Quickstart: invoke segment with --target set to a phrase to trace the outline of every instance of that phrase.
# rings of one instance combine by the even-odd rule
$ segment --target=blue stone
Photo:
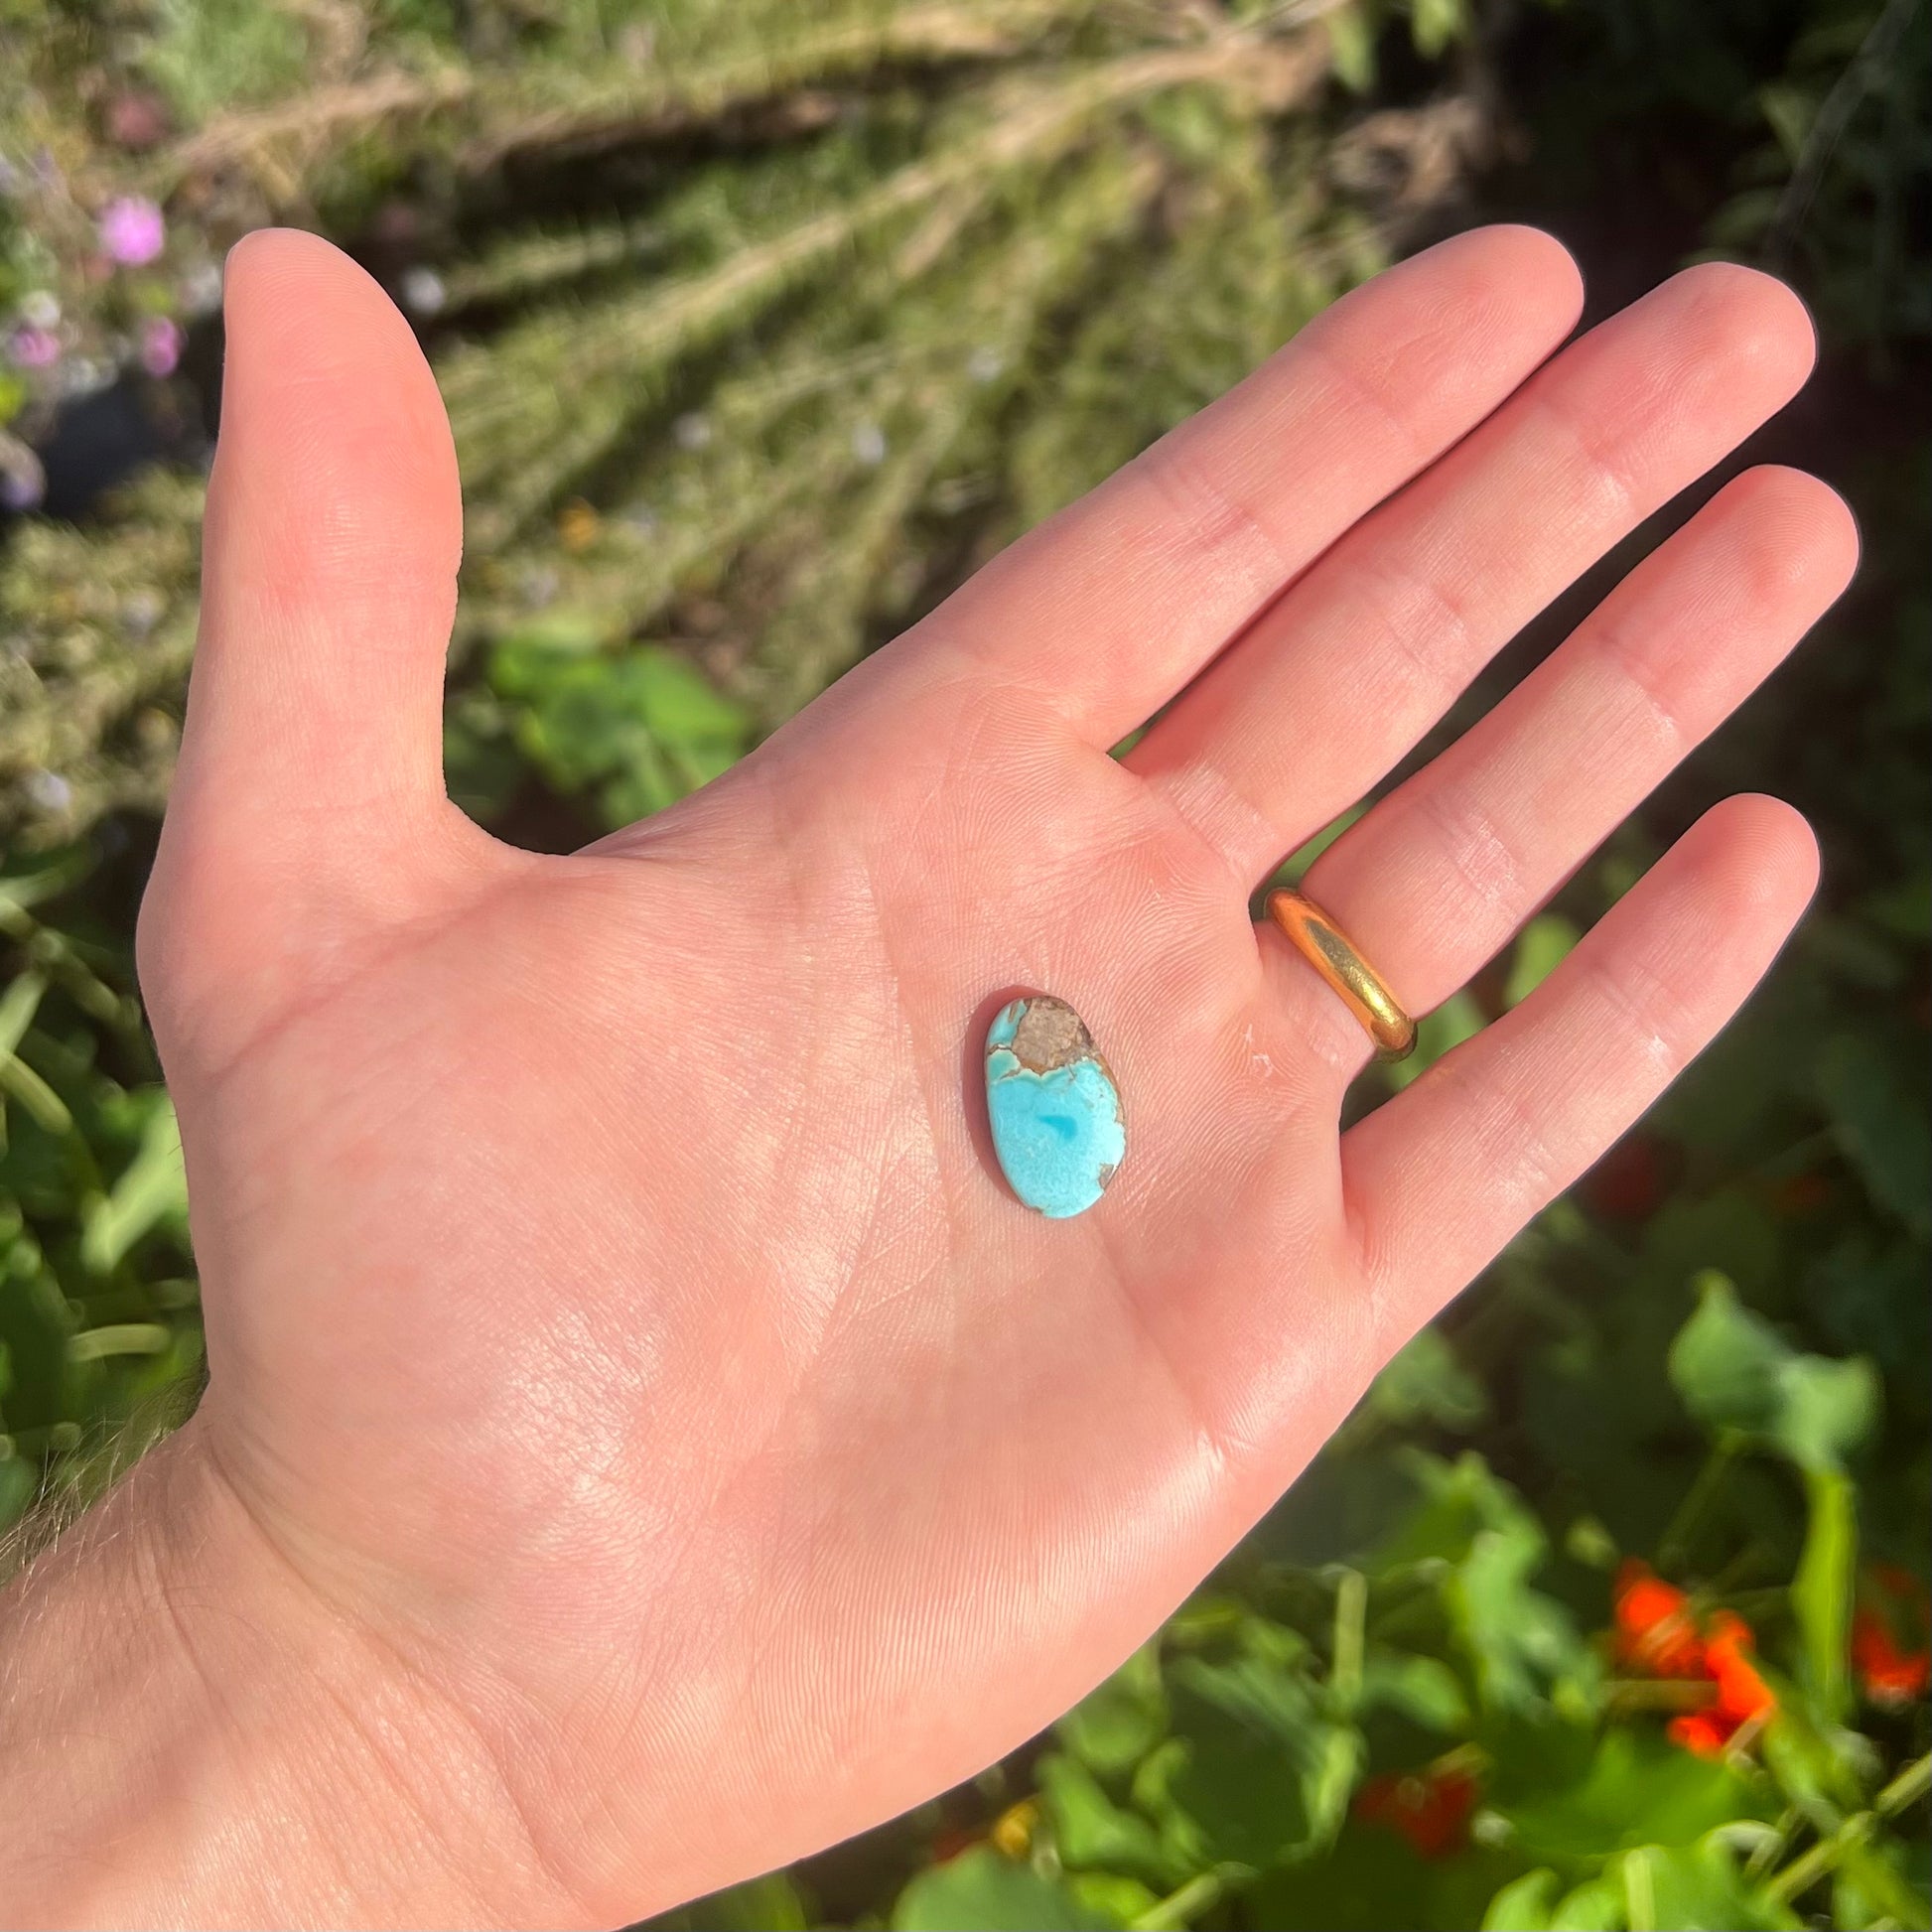
[[[1037,994],[1010,1002],[988,1028],[985,1058],[989,1117],[995,1150],[1004,1174],[1021,1201],[1050,1218],[1070,1218],[1097,1203],[1124,1155],[1125,1135],[1119,1092],[1084,1024],[1065,1002]]]

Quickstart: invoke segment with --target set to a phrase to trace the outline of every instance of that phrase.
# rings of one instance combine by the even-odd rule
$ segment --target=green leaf
[[[1711,1830],[1735,1819],[1762,1817],[1765,1798],[1723,1760],[1700,1757],[1668,1742],[1658,1731],[1607,1730],[1588,1761],[1583,1777],[1566,1788],[1496,1805],[1515,1827],[1514,1846],[1527,1858],[1560,1865],[1637,1846],[1675,1846],[1695,1843]]]
[[[1492,1897],[1481,1922],[1481,1932],[1549,1932],[1562,1887],[1558,1874],[1550,1867],[1538,1867],[1499,1889]]]
[[[1374,85],[1376,74],[1376,23],[1369,8],[1361,4],[1343,5],[1326,15],[1325,22],[1333,70],[1344,85],[1356,93],[1365,93]]]
[[[1506,1857],[1475,1847],[1463,1848],[1453,1858],[1424,1859],[1396,1830],[1351,1820],[1328,1857],[1280,1867],[1243,1889],[1241,1924],[1279,1932],[1459,1932],[1476,1923],[1486,1901],[1510,1866]]]
[[[5,1532],[27,1509],[39,1491],[39,1472],[34,1464],[15,1454],[0,1455],[0,1532]]]
[[[1596,1878],[1578,1885],[1559,1902],[1550,1922],[1551,1932],[1623,1932],[1626,1922],[1621,1887],[1609,1878]]]
[[[1069,1752],[1101,1777],[1115,1777],[1127,1772],[1168,1733],[1168,1710],[1157,1646],[1150,1645],[1135,1653],[1126,1664],[1059,1721],[1054,1729]]]
[[[1170,1889],[1190,1874],[1193,1866],[1175,1857],[1173,1848],[1146,1816],[1116,1804],[1087,1767],[1069,1754],[1053,1752],[1040,1759],[1035,1771],[1060,1859],[1068,1867],[1118,1870]]]
[[[743,709],[715,688],[690,661],[660,647],[645,646],[636,650],[626,659],[644,720],[657,735],[673,743],[696,744],[738,741],[749,725]]]
[[[1178,1816],[1179,1842],[1192,1847],[1197,1865],[1232,1863],[1260,1869],[1331,1844],[1342,1823],[1361,1757],[1359,1732],[1322,1716],[1306,1682],[1288,1670],[1251,1657],[1223,1665],[1185,1657],[1171,1672],[1175,1733],[1185,1752],[1167,1783],[1167,1799]]]
[[[520,702],[514,735],[523,755],[566,791],[598,786],[606,816],[623,823],[661,808],[716,776],[742,755],[750,740],[750,718],[743,708],[717,691],[687,659],[656,645],[607,651],[593,648],[594,639],[567,633],[563,641],[536,641],[521,635],[498,644],[491,661],[491,682],[499,696]]]
[[[780,1870],[736,1886],[716,1896],[712,1902],[717,1932],[806,1932],[809,1920],[803,1902],[789,1876]]]
[[[715,1893],[649,1921],[648,1932],[806,1932],[810,1919],[794,1884],[784,1871],[776,1871]]]
[[[1851,1843],[1843,1854],[1833,1881],[1832,1924],[1842,1932],[1865,1932],[1886,1922],[1918,1932],[1932,1923],[1926,1887],[1907,1871],[1903,1848],[1893,1843]]]
[[[1932,1236],[1932,1125],[1928,1125],[1922,1096],[1906,1085],[1902,1060],[1885,1054],[1867,1038],[1846,1034],[1828,1042],[1819,1055],[1816,1079],[1839,1146],[1874,1199],[1921,1238]]]
[[[1541,1568],[1548,1550],[1542,1529],[1526,1517],[1520,1522],[1479,1533],[1449,1591],[1458,1612],[1464,1640],[1476,1664],[1478,1689],[1484,1703],[1498,1710],[1522,1710],[1543,1705],[1545,1688],[1580,1671],[1587,1657],[1568,1611],[1555,1599],[1530,1588],[1528,1580]]]
[[[1819,97],[1813,89],[1781,81],[1764,84],[1758,91],[1758,104],[1788,162],[1795,164],[1801,155],[1819,107]]]
[[[1411,0],[1413,41],[1418,53],[1426,59],[1437,59],[1455,41],[1468,36],[1472,23],[1462,0]]]
[[[1922,942],[1932,940],[1932,870],[1920,870],[1870,896],[1863,904],[1863,913],[1891,933]]]
[[[1619,1865],[1630,1932],[1797,1932],[1803,1923],[1762,1886],[1745,1880],[1729,1848],[1720,1837],[1708,1836],[1695,1845],[1641,1847],[1626,1854]]]
[[[444,727],[444,767],[446,786],[452,799],[472,818],[485,825],[504,810],[528,776],[525,761],[510,732],[506,709],[487,691],[471,691],[453,699]]]
[[[1106,1925],[1130,1926],[1161,1905],[1163,1895],[1137,1878],[1108,1871],[1080,1871],[1066,1873],[1063,1883],[1079,1908],[1092,1914]]]
[[[1487,1415],[1487,1398],[1479,1382],[1462,1366],[1446,1336],[1433,1325],[1421,1329],[1375,1378],[1368,1400],[1371,1413],[1398,1427],[1425,1421],[1455,1432],[1467,1432]]]
[[[491,680],[501,689],[529,688],[541,679],[548,659],[597,652],[608,639],[608,626],[587,613],[566,609],[529,616],[498,640],[492,653]]]
[[[1823,1714],[1834,1720],[1845,1718],[1851,1706],[1847,1656],[1858,1549],[1855,1488],[1850,1479],[1836,1469],[1812,1467],[1806,1469],[1808,1520],[1804,1547],[1789,1594],[1800,1633],[1806,1681]]]
[[[1786,1797],[1822,1832],[1835,1828],[1844,1814],[1863,1806],[1866,1780],[1861,1759],[1869,1748],[1858,1734],[1821,1724],[1795,1700],[1784,1700],[1772,1716],[1761,1738],[1764,1763]]]
[[[109,1274],[137,1242],[163,1220],[185,1221],[188,1206],[187,1187],[177,1116],[169,1098],[157,1088],[137,1152],[104,1198],[90,1202],[83,1214],[80,1250],[83,1263],[96,1275]]]
[[[1521,933],[1515,946],[1503,997],[1507,1007],[1515,1007],[1537,988],[1576,946],[1583,935],[1575,922],[1560,914],[1546,912],[1531,920]]]
[[[1485,1024],[1485,1015],[1467,989],[1458,992],[1419,1022],[1417,1049],[1406,1059],[1381,1068],[1390,1085],[1400,1091],[1454,1048],[1479,1033]]]
[[[31,971],[18,974],[8,985],[4,995],[0,995],[0,1057],[11,1057],[17,1050],[34,1019],[49,984],[43,974]]]
[[[1298,848],[1279,866],[1256,896],[1256,913],[1260,912],[1259,901],[1274,888],[1298,886],[1315,861],[1364,815],[1365,806],[1355,805],[1347,808]],[[1331,27],[1335,20],[1359,11],[1351,6],[1327,17]]]
[[[1674,1295],[1703,1270],[1715,1270],[1728,1277],[1745,1297],[1755,1299],[1774,1291],[1784,1264],[1781,1232],[1760,1201],[1741,1187],[1732,1186],[1695,1200],[1672,1198],[1658,1211],[1644,1231],[1640,1281],[1647,1290]]]
[[[1851,1228],[1808,1270],[1804,1282],[1805,1303],[1840,1354],[1868,1354],[1887,1378],[1917,1379],[1932,1356],[1932,1299],[1923,1294],[1926,1267],[1925,1246],[1902,1231],[1882,1230],[1863,1222]]]
[[[1376,1554],[1374,1569],[1384,1575],[1431,1558],[1449,1565],[1441,1594],[1456,1639],[1473,1666],[1479,1701],[1491,1712],[1547,1713],[1554,1698],[1587,1703],[1593,1692],[1599,1669],[1565,1606],[1529,1583],[1548,1556],[1548,1537],[1514,1490],[1494,1477],[1480,1456],[1467,1452],[1451,1463],[1416,1451],[1404,1460],[1423,1491],[1423,1501]]]
[[[890,1921],[895,1932],[1104,1932],[1119,1922],[1096,1912],[1064,1887],[1040,1875],[1031,1865],[1015,1863],[988,1846],[975,1846],[945,1863],[916,1874],[898,1896]]]
[[[1668,1362],[1670,1378],[1694,1416],[1714,1430],[1731,1430],[1772,1449],[1807,1470],[1836,1469],[1868,1437],[1877,1420],[1878,1382],[1872,1366],[1861,1357],[1843,1361],[1795,1352],[1771,1326],[1739,1304],[1729,1280],[1709,1270],[1698,1279],[1700,1307],[1672,1344]]]
[[[1365,1659],[1359,1704],[1362,1711],[1391,1710],[1430,1730],[1458,1735],[1469,1727],[1470,1714],[1461,1681],[1449,1666],[1434,1656],[1373,1649]]]
[[[0,1057],[0,1091],[12,1096],[47,1134],[61,1138],[73,1130],[73,1119],[66,1103],[42,1075],[16,1054]]]

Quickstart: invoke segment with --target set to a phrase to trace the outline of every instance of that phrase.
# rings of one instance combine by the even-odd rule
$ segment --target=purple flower
[[[30,511],[38,507],[45,495],[45,472],[34,452],[23,443],[0,432],[0,505],[17,512]]]
[[[9,341],[9,351],[12,359],[19,366],[27,368],[48,368],[58,362],[62,353],[62,345],[58,336],[48,329],[30,326],[17,329]]]
[[[174,320],[163,316],[147,319],[141,328],[138,352],[141,365],[150,376],[165,377],[174,371],[179,362],[183,345],[183,332]]]
[[[109,204],[100,217],[99,232],[102,247],[111,259],[123,265],[140,265],[154,260],[163,250],[167,236],[162,210],[152,202],[140,197],[123,197]]]

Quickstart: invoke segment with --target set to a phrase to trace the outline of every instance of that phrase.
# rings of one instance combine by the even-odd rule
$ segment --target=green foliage
[[[1116,1923],[1111,1918],[1086,1911],[1070,1890],[1027,1865],[1015,1863],[987,1846],[968,1850],[949,1863],[921,1873],[901,1892],[892,1915],[893,1932],[955,1932],[956,1928],[986,1928],[988,1932],[1084,1932]]]
[[[175,1122],[132,995],[131,910],[178,741],[204,488],[194,462],[220,249],[260,219],[296,219],[357,246],[416,317],[453,413],[466,475],[467,560],[445,741],[452,793],[511,839],[576,843],[671,802],[714,774],[971,567],[1222,388],[1393,251],[1477,207],[1609,231],[1649,275],[1706,246],[1785,265],[1821,318],[1835,402],[1805,425],[1863,512],[1863,584],[1830,631],[1526,929],[1504,959],[1425,1021],[1420,1053],[1350,1103],[1368,1107],[1532,994],[1704,795],[1771,780],[1811,806],[1828,851],[1826,898],[1753,1007],[1647,1122],[1391,1363],[1316,1463],[1191,1603],[1040,1741],[869,1841],[683,1908],[666,1926],[1634,1927],[1926,1926],[1928,1712],[1874,1690],[1854,1643],[1878,1562],[1926,1573],[1932,1190],[1923,995],[1932,936],[1932,612],[1922,578],[1928,483],[1904,383],[1923,369],[1932,276],[1905,223],[1930,169],[1924,13],[1898,0],[1570,0],[1502,22],[1460,0],[1314,7],[1159,0],[365,0],[274,10],[215,0],[1,1],[0,161],[0,485],[26,501],[63,414],[140,363],[161,321],[189,331],[185,372],[125,378],[185,462],[144,472],[75,525],[23,517],[0,548],[0,1529],[47,1491],[80,1502],[195,1397],[201,1342]],[[1649,1675],[1614,1636],[1618,1563],[1634,1555],[1688,1589],[1687,1618],[1741,1617],[1775,1707],[1703,1756],[1671,1727],[1711,1687]],[[164,216],[156,260],[108,262],[99,219],[130,195]],[[53,362],[17,332],[52,314]],[[1282,868],[1297,879],[1353,809]],[[1481,168],[1522,138],[1528,168]]]
[[[202,1355],[179,1134],[136,1004],[126,991],[117,947],[80,939],[44,922],[44,909],[87,886],[87,861],[71,854],[29,871],[0,874],[0,934],[20,965],[0,999],[0,1531],[49,1486],[72,1502],[84,1501],[192,1404]]]
[[[471,692],[536,624],[690,657],[759,731],[775,725],[976,558],[1076,493],[1231,381],[1410,235],[1455,189],[1473,120],[1466,93],[1409,111],[1349,186],[1325,29],[1274,8],[1228,15],[1068,0],[847,0],[518,6],[442,7],[367,0],[297,12],[174,0],[120,25],[42,15],[32,62],[0,79],[4,152],[51,157],[6,177],[0,318],[50,318],[14,370],[19,427],[0,455],[30,499],[38,467],[30,445],[65,404],[153,359],[215,299],[219,248],[251,224],[287,218],[364,242],[427,332],[463,459],[469,552],[458,652]],[[135,491],[108,529],[37,534],[0,580],[23,634],[0,743],[0,828],[31,844],[80,836],[104,811],[155,800],[172,752],[192,613],[197,487]],[[688,784],[673,768],[618,783],[623,753],[592,781],[613,823]],[[109,219],[137,203],[161,229],[153,260],[117,257]],[[490,706],[459,713],[458,760],[482,748],[489,775]],[[181,378],[135,376],[152,407],[186,421]],[[139,624],[111,591],[140,555]],[[560,789],[578,789],[548,752],[528,758]]]
[[[662,808],[726,770],[746,751],[751,724],[743,708],[717,691],[687,659],[652,645],[624,652],[601,651],[590,633],[555,623],[529,626],[493,647],[485,687],[497,704],[468,703],[452,722],[453,749],[467,770],[482,765],[483,748],[475,741],[509,731],[521,759],[566,793],[593,792],[609,822],[620,826]],[[473,794],[471,798],[485,813],[505,800]]]
[[[1693,1414],[1708,1427],[1768,1444],[1807,1471],[1836,1472],[1872,1431],[1877,1403],[1877,1380],[1868,1362],[1839,1361],[1795,1352],[1770,1325],[1739,1307],[1732,1283],[1713,1269],[1698,1279],[1699,1310],[1674,1342],[1667,1359],[1671,1379]]]

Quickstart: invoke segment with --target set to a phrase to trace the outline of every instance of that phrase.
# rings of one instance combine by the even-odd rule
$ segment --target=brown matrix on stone
[[[1039,1074],[1087,1058],[1096,1057],[1090,1033],[1075,1012],[1063,1002],[1048,996],[1032,997],[1016,1032],[1011,1048],[1023,1065]]]

